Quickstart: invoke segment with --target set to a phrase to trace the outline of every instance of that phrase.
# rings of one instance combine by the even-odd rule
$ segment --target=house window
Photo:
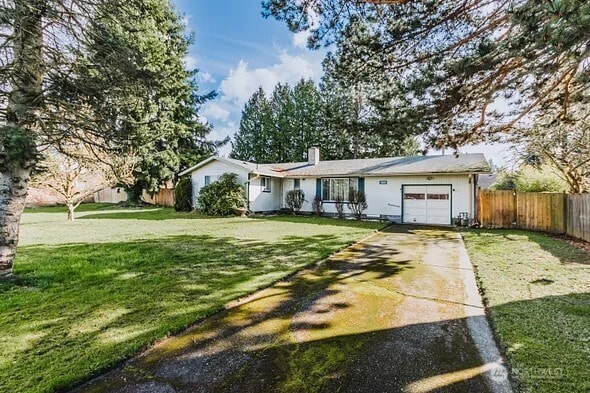
[[[261,177],[260,180],[263,193],[264,192],[271,192],[271,178],[269,177]]]
[[[204,185],[207,186],[211,183],[211,176],[206,175],[205,177],[204,175]]]
[[[404,193],[404,199],[407,200],[424,200],[425,198],[425,194],[421,193]]]
[[[322,180],[322,200],[327,201],[335,201],[339,199],[346,201],[348,200],[350,190],[354,189],[358,189],[358,178],[327,178]]]
[[[300,183],[300,179],[294,179],[294,190],[300,190],[301,186]]]

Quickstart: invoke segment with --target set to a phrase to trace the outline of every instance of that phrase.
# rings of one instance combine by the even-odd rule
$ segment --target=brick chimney
[[[313,166],[318,164],[320,160],[320,151],[318,147],[310,147],[308,151],[308,165],[309,165]]]

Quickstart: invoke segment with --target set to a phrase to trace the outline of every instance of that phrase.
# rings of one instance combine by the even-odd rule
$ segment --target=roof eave
[[[288,174],[281,177],[286,178],[316,177],[368,177],[401,176],[438,175],[436,176],[445,175],[461,175],[484,174],[492,174],[492,171],[469,171],[453,172],[448,171],[444,172],[407,172],[385,173],[354,173],[326,174]]]
[[[202,167],[206,165],[215,160],[219,161],[243,170],[247,171],[247,173],[253,173],[253,170],[230,161],[218,156],[213,156],[185,170],[178,173],[178,176],[182,176]]]

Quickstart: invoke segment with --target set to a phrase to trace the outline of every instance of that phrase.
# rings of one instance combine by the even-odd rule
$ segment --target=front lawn
[[[77,221],[71,224],[65,222],[65,208],[30,209],[23,216],[20,245],[14,271],[16,278],[12,282],[0,283],[0,392],[47,392],[66,388],[122,361],[155,341],[219,310],[228,302],[274,282],[332,253],[380,228],[382,224],[318,218],[207,218],[191,213],[179,213],[163,208],[123,209],[100,205],[88,205],[80,209]]]
[[[493,324],[507,355],[520,390],[528,392],[590,392],[590,254],[563,241],[544,234],[511,230],[470,230],[463,233],[469,255],[477,270],[477,275]]]

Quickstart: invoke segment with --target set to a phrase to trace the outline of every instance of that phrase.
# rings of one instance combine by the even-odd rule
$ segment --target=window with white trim
[[[300,179],[294,179],[294,190],[300,190],[301,186]]]
[[[260,178],[260,182],[261,186],[263,192],[271,192],[271,177],[264,176]]]
[[[322,201],[335,201],[339,199],[347,201],[349,197],[350,189],[358,190],[358,178],[323,178],[322,181]]]

